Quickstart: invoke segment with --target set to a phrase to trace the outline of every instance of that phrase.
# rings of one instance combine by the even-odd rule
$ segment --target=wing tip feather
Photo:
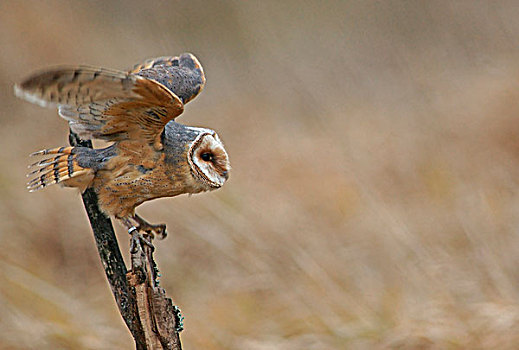
[[[18,84],[14,84],[14,93],[17,97],[40,106],[43,107],[50,107],[54,105],[56,104],[47,101],[38,96],[34,93],[32,93],[28,91]]]

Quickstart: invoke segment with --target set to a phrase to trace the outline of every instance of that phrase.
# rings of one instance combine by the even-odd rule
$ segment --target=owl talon
[[[160,224],[158,225],[153,225],[155,234],[156,234],[158,239],[162,240],[166,238],[168,234],[166,230],[166,225],[164,224]]]
[[[138,230],[141,231],[146,232],[147,235],[152,239],[156,237],[161,240],[165,238],[167,235],[166,228],[167,227],[163,224],[159,225],[139,225]]]
[[[133,218],[138,224],[138,230],[143,231],[149,234],[152,238],[156,236],[160,240],[164,239],[167,235],[166,226],[165,224],[159,224],[155,225],[151,224],[146,221],[141,217],[139,215],[135,214]]]
[[[151,244],[151,239],[149,239],[140,233],[136,226],[132,226],[129,230],[128,228],[128,233],[132,236],[130,246],[130,250],[132,253],[136,253],[141,245],[143,244],[148,246],[149,247],[154,251],[154,247],[152,243]]]

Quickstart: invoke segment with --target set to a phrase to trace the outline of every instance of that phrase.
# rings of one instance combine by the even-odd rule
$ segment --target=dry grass
[[[216,128],[226,144],[233,166],[230,182],[220,191],[204,195],[159,200],[144,205],[138,211],[152,222],[167,222],[171,236],[158,244],[157,259],[164,275],[163,284],[186,315],[183,346],[193,349],[514,349],[519,346],[519,199],[517,179],[519,170],[519,42],[518,9],[514,1],[490,2],[290,2],[174,2],[162,4],[86,2],[50,3],[6,1],[0,2],[0,96],[2,128],[0,132],[0,349],[112,349],[132,346],[105,282],[79,196],[74,191],[54,188],[30,195],[24,189],[27,154],[39,148],[65,145],[67,126],[52,112],[13,98],[12,85],[33,70],[61,63],[85,63],[117,68],[129,67],[144,58],[190,51],[198,55],[207,72],[208,84],[203,94],[189,106],[180,122]],[[118,227],[121,244],[127,246],[127,235]]]

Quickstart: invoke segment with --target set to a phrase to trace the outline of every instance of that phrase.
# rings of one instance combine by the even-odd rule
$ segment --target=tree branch
[[[99,208],[97,195],[93,189],[87,189],[82,195],[84,205],[93,231],[96,244],[103,267],[120,312],[135,341],[136,349],[170,349],[181,350],[181,345],[178,332],[182,330],[182,318],[178,309],[166,295],[164,290],[158,286],[157,277],[158,272],[153,257],[153,249],[148,246],[144,246],[132,238],[132,270],[128,273],[117,241],[111,221]],[[82,140],[70,130],[69,143],[73,146],[92,147],[91,141]]]

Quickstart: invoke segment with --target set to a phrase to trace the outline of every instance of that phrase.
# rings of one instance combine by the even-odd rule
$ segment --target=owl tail
[[[76,151],[79,149],[75,147],[59,147],[61,148],[46,149],[32,153],[31,156],[48,155],[52,154],[57,156],[50,157],[37,162],[29,166],[29,168],[36,168],[27,175],[27,177],[34,177],[27,183],[27,188],[32,192],[57,183],[61,183],[66,186],[79,188],[83,191],[89,186],[94,177],[94,170],[89,168],[85,168],[79,165]]]

